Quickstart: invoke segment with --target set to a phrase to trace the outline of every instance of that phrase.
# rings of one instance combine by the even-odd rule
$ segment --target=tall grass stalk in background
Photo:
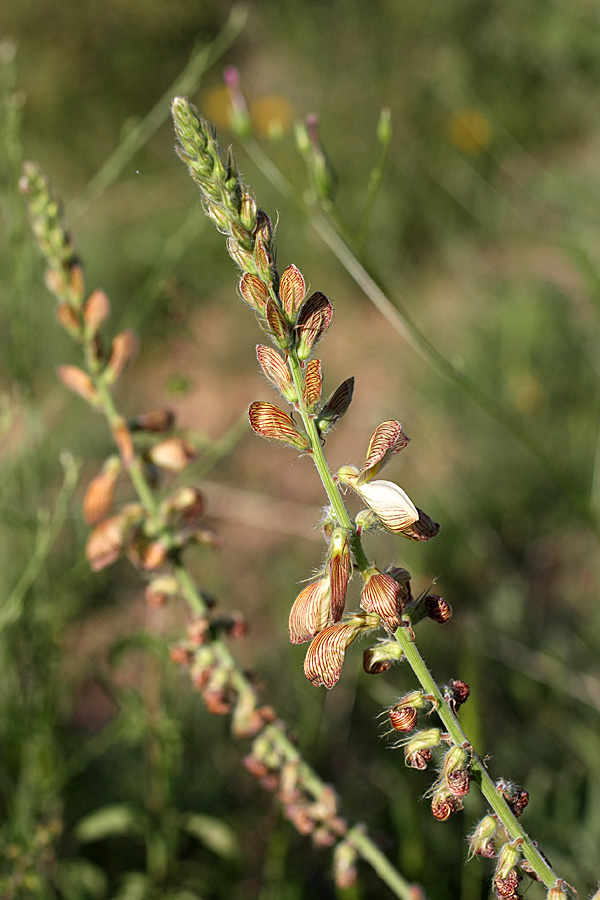
[[[303,669],[312,684],[333,688],[340,675],[346,650],[359,635],[381,636],[364,654],[364,669],[375,675],[406,659],[420,685],[388,709],[391,727],[398,731],[408,767],[424,769],[435,754],[439,772],[430,790],[432,815],[443,821],[460,808],[472,782],[479,786],[490,808],[470,836],[470,854],[496,859],[493,885],[496,896],[517,900],[522,880],[531,878],[542,882],[552,900],[573,896],[576,892],[558,877],[518,820],[528,801],[528,794],[502,778],[494,783],[458,722],[457,711],[470,692],[462,681],[438,686],[416,646],[414,628],[425,616],[444,623],[452,613],[446,601],[425,591],[413,597],[410,574],[393,564],[381,571],[366,554],[361,535],[371,529],[383,529],[415,541],[433,539],[439,528],[395,483],[375,478],[383,466],[409,443],[399,421],[382,422],[372,434],[362,466],[345,466],[332,474],[323,449],[325,435],[350,407],[354,379],[348,379],[324,402],[322,397],[323,377],[321,362],[314,355],[315,348],[330,326],[333,308],[328,298],[318,291],[307,297],[304,276],[291,264],[280,274],[276,263],[273,225],[240,177],[231,148],[223,159],[213,128],[186,99],[178,97],[172,107],[180,155],[200,189],[205,212],[226,237],[227,249],[242,274],[238,289],[273,346],[258,345],[257,358],[263,373],[292,410],[292,415],[270,402],[256,401],[248,412],[253,431],[265,438],[283,443],[314,462],[329,500],[321,526],[326,545],[324,565],[315,580],[299,593],[288,618],[291,642],[310,642]],[[360,610],[346,613],[346,591],[354,574],[361,578]],[[326,170],[319,155],[311,154],[314,180],[326,195]],[[343,497],[349,487],[367,507],[351,519]],[[442,728],[430,724],[414,732],[420,716],[438,715]]]
[[[85,551],[92,570],[100,571],[126,555],[147,580],[146,596],[150,604],[159,605],[179,598],[187,605],[191,618],[186,638],[171,650],[173,660],[187,668],[193,685],[201,694],[209,711],[218,715],[231,714],[233,736],[253,742],[244,763],[266,788],[275,791],[286,815],[302,834],[311,835],[316,846],[333,847],[337,885],[347,887],[356,879],[356,861],[361,856],[400,900],[416,900],[424,895],[417,886],[409,884],[374,844],[363,826],[349,827],[341,815],[336,795],[302,758],[272,707],[261,704],[250,677],[242,669],[225,639],[243,636],[245,625],[240,617],[214,615],[214,602],[203,594],[186,565],[185,551],[191,544],[214,547],[218,537],[202,522],[203,499],[197,488],[173,485],[168,478],[183,473],[196,454],[187,439],[173,432],[175,422],[169,410],[153,410],[127,422],[114,401],[113,388],[137,349],[137,340],[130,330],[116,335],[105,352],[104,330],[110,311],[109,299],[101,290],[86,291],[83,270],[46,179],[33,164],[26,164],[20,185],[28,203],[33,230],[47,262],[46,284],[57,300],[56,315],[61,326],[81,349],[84,366],[62,365],[58,374],[64,385],[104,416],[118,452],[109,456],[86,490],[83,515],[92,527]],[[237,172],[231,167],[228,173],[221,168],[214,185],[228,214],[231,194],[241,201]],[[115,492],[119,478],[128,481],[135,496],[129,503],[115,505]],[[148,865],[158,879],[165,876],[149,842]],[[246,197],[243,221],[255,228],[256,212]],[[296,376],[299,385],[304,376],[299,367]],[[264,217],[262,223],[267,235],[270,227]]]

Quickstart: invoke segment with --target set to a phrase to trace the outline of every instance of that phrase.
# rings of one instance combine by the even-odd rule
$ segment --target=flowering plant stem
[[[511,840],[521,839],[520,850],[540,880],[550,889],[556,882],[557,877],[515,817],[504,797],[499,793],[484,764],[473,748],[454,714],[445,701],[417,647],[410,629],[400,627],[394,635],[424,692],[434,697],[437,704],[436,711],[454,744],[468,748],[471,762],[470,767],[478,782],[482,793],[502,823]]]
[[[219,713],[233,711],[234,720],[243,699],[249,702],[249,711],[256,714],[245,731],[241,728],[238,737],[252,737],[275,752],[277,768],[290,763],[295,775],[293,801],[297,807],[312,802],[329,810],[317,823],[325,827],[327,841],[344,843],[365,860],[399,900],[413,900],[416,891],[381,852],[362,826],[349,827],[337,814],[337,801],[333,792],[303,759],[286,731],[286,725],[267,707],[258,708],[256,692],[252,683],[215,627],[210,628],[210,604],[194,580],[183,558],[182,548],[173,543],[173,533],[151,483],[143,454],[135,452],[131,426],[127,425],[114,400],[111,385],[117,376],[113,354],[108,362],[102,353],[98,333],[99,324],[108,316],[109,301],[101,292],[93,292],[86,300],[82,270],[63,224],[58,204],[52,198],[47,181],[36,167],[27,163],[20,187],[28,199],[33,230],[49,265],[46,274],[47,285],[57,298],[57,315],[60,323],[81,348],[86,372],[71,367],[62,381],[103,415],[121,456],[121,462],[143,512],[143,533],[146,539],[164,539],[170,555],[162,558],[160,565],[168,566],[177,586],[176,593],[184,600],[195,622],[207,623],[210,635],[188,651],[192,668],[204,649],[210,652],[210,673],[227,686],[221,695],[222,705],[211,711]],[[346,515],[339,493],[326,464],[314,424],[304,411],[303,416],[315,447],[315,459],[331,497],[340,513]],[[139,567],[151,572],[155,566],[143,560]],[[296,358],[295,378],[301,379],[300,366]],[[206,685],[199,677],[198,689],[202,691]],[[211,458],[214,465],[218,458],[214,453]],[[227,452],[228,445],[226,441],[222,449]]]

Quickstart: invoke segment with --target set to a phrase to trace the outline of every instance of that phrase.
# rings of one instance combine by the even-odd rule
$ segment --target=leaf
[[[140,816],[139,811],[135,810],[128,804],[108,804],[97,809],[80,820],[75,828],[75,835],[80,842],[87,843],[105,839],[117,835],[130,835],[138,836],[144,832],[140,825]]]
[[[238,839],[233,829],[222,820],[215,817],[197,813],[188,813],[183,815],[181,823],[182,828],[199,841],[206,847],[216,854],[224,858],[231,859],[239,856],[240,850]]]

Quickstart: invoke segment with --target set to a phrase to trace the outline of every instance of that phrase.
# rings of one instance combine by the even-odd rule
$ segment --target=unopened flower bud
[[[341,890],[352,887],[356,883],[357,877],[356,861],[358,854],[354,847],[347,841],[340,841],[337,845],[334,852],[334,874],[336,887]]]
[[[305,383],[302,398],[306,410],[311,413],[320,399],[322,390],[322,384],[321,363],[319,359],[313,358],[307,363],[304,375]]]
[[[377,473],[387,464],[392,457],[406,447],[410,440],[403,431],[401,424],[395,420],[389,420],[380,424],[375,430],[369,442],[365,463],[359,474],[358,483],[360,485],[372,480]]]
[[[112,343],[110,358],[104,371],[104,378],[107,384],[113,384],[136,354],[138,349],[138,340],[136,335],[130,330],[126,330],[115,336]]]
[[[337,622],[341,619],[345,605],[346,594],[350,573],[350,555],[348,530],[338,527],[333,532],[330,540],[327,564],[327,568],[329,580],[331,616],[332,622]]]
[[[327,297],[320,292],[315,292],[303,302],[299,311],[295,330],[297,355],[300,360],[307,360],[310,356],[315,345],[323,336],[329,327],[333,312],[333,306]]]
[[[300,271],[296,266],[292,264],[285,269],[281,276],[279,287],[279,294],[281,301],[283,311],[289,321],[294,322],[298,311],[300,308],[305,297],[306,289],[305,281]]]
[[[269,295],[267,285],[257,276],[247,272],[242,278],[239,285],[239,290],[242,297],[246,303],[256,310],[256,312],[263,315]]]
[[[286,350],[290,347],[291,341],[291,333],[290,328],[277,304],[271,298],[266,302],[265,314],[270,334],[278,346],[282,349]]]
[[[355,378],[350,377],[343,382],[336,390],[320,410],[316,420],[316,426],[320,435],[326,435],[335,425],[340,418],[345,414],[349,407],[352,400]]]
[[[279,391],[284,398],[290,403],[294,403],[297,399],[296,389],[293,383],[290,371],[284,360],[281,356],[275,349],[262,345],[258,345],[256,349],[257,358],[264,375]]]
[[[295,643],[300,643],[310,640],[330,622],[330,585],[328,577],[324,577],[306,586],[298,595],[292,607],[289,617],[289,624],[290,642]]]
[[[111,455],[105,462],[99,474],[93,478],[89,484],[84,497],[83,505],[84,519],[89,524],[94,524],[102,519],[109,513],[112,506],[116,482],[122,467],[120,457]]]
[[[110,303],[108,297],[102,290],[96,289],[89,296],[85,304],[83,316],[87,337],[92,338],[109,316],[110,312]]]
[[[87,374],[77,367],[72,365],[62,365],[58,367],[57,372],[59,378],[65,387],[77,394],[89,403],[94,406],[98,405],[98,397],[92,379]]]
[[[153,463],[161,468],[172,472],[179,473],[195,458],[195,451],[192,445],[186,440],[180,437],[170,437],[154,445],[148,452],[148,456]]]

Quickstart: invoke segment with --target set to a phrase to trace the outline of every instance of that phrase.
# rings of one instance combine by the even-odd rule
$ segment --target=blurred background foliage
[[[3,898],[270,898],[334,897],[327,853],[313,850],[285,822],[239,764],[245,748],[232,745],[225,720],[210,718],[168,661],[167,643],[182,634],[185,611],[146,609],[138,577],[123,563],[96,577],[87,572],[79,497],[110,448],[102,427],[55,381],[55,365],[77,359],[55,323],[16,185],[23,156],[41,162],[64,201],[90,287],[101,286],[112,296],[114,327],[132,326],[143,336],[142,352],[119,399],[127,414],[168,403],[200,447],[229,434],[233,448],[211,469],[209,449],[190,476],[202,478],[223,551],[190,560],[199,581],[228,609],[243,608],[252,630],[239,651],[298,735],[308,759],[339,790],[347,816],[365,821],[409,879],[421,882],[431,900],[487,898],[490,871],[478,859],[465,866],[465,836],[485,807],[473,791],[463,812],[442,826],[420,800],[432,777],[406,771],[375,718],[384,705],[414,684],[403,668],[376,680],[362,674],[359,651],[349,653],[342,681],[331,694],[309,687],[301,672],[303,649],[287,644],[286,617],[299,583],[321,562],[314,526],[324,497],[307,461],[263,443],[237,424],[253,399],[272,399],[255,365],[254,346],[261,339],[249,311],[236,300],[235,275],[218,234],[203,220],[194,187],[174,153],[166,102],[191,57],[217,37],[231,9],[228,2],[24,0],[2,8],[0,168],[1,476],[0,786]],[[383,418],[400,417],[413,442],[389,472],[443,526],[439,538],[423,547],[380,538],[369,541],[378,562],[405,564],[418,591],[434,580],[456,613],[447,626],[423,625],[417,639],[439,682],[458,677],[471,683],[472,698],[460,715],[480,754],[489,753],[491,774],[514,779],[532,794],[523,822],[561,874],[588,896],[600,873],[600,622],[597,563],[600,522],[598,351],[600,283],[598,248],[600,36],[597,4],[482,0],[407,5],[388,0],[253,0],[244,26],[225,40],[190,96],[231,141],[221,75],[226,64],[238,67],[260,146],[294,186],[296,197],[284,196],[237,142],[238,160],[262,207],[278,218],[280,268],[294,261],[312,284],[335,300],[334,326],[320,349],[328,393],[349,375],[356,375],[355,403],[328,443],[331,465],[360,461],[372,430]],[[312,112],[319,115],[320,135],[336,178],[335,211],[361,239],[360,260],[390,286],[422,333],[453,367],[453,379],[380,316],[313,229],[303,164],[294,145],[292,123]],[[383,106],[390,108],[394,135],[368,230],[363,220],[370,173],[380,157],[375,128]],[[111,154],[128,143],[163,96],[161,117],[120,170]],[[389,896],[369,871],[361,871],[360,885],[343,895],[353,899]]]

